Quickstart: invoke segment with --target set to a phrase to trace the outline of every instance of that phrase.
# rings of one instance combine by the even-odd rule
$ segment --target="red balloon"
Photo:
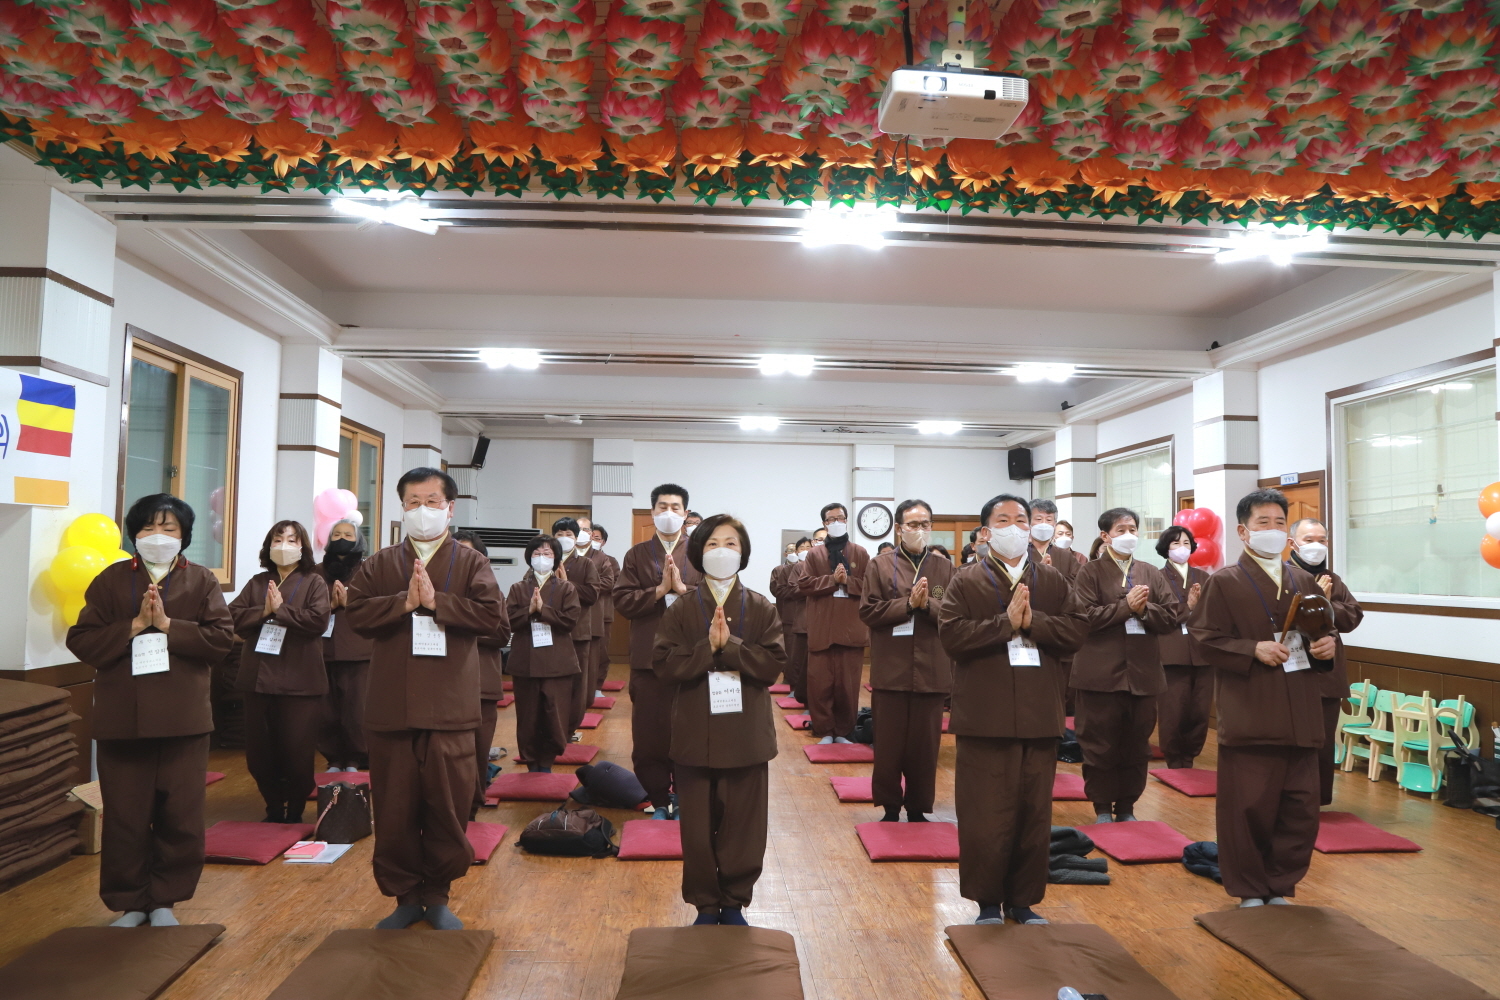
[[[1189,558],[1189,565],[1206,569],[1216,567],[1220,560],[1221,552],[1217,542],[1211,538],[1200,541],[1197,548]]]
[[[1173,520],[1173,524],[1186,527],[1191,530],[1193,521],[1195,520],[1195,508],[1185,508],[1177,512]]]
[[[1211,508],[1194,508],[1200,512],[1199,517],[1205,534],[1217,535],[1222,527],[1222,522],[1220,518]]]
[[[1480,552],[1484,561],[1493,567],[1500,568],[1500,541],[1486,534],[1481,541]]]

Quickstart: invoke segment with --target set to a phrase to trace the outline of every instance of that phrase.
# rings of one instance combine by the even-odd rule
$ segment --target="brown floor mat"
[[[0,969],[0,996],[7,1000],[149,1000],[159,994],[206,951],[225,929],[222,925],[204,924],[162,928],[75,927],[58,931],[34,945],[14,961]]]
[[[463,1000],[492,945],[495,936],[489,931],[370,930],[335,930],[287,976],[267,1000]]]
[[[1148,972],[1105,929],[1093,924],[1007,925],[955,925],[944,929],[960,958],[988,1000],[1056,1000],[1060,987],[1071,986],[1082,994],[1104,994],[1111,1000],[1179,1000],[1176,996]]]
[[[774,929],[710,925],[675,928],[638,928],[629,934],[624,973],[616,1000],[704,1000],[709,997],[739,1000],[801,1000],[803,994],[795,942],[790,934]]]
[[[1330,908],[1293,905],[1223,910],[1198,915],[1195,919],[1213,935],[1246,955],[1307,1000],[1496,1000],[1489,993],[1378,934],[1342,912]]]

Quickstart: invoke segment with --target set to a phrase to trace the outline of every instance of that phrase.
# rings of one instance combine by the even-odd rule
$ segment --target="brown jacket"
[[[580,607],[580,612],[571,631],[571,638],[576,641],[588,641],[595,637],[594,610],[600,591],[600,579],[598,569],[590,559],[577,553],[576,549],[564,558],[562,565],[568,582],[573,585]]]
[[[1082,564],[1075,559],[1071,551],[1058,548],[1049,543],[1045,553],[1052,558],[1051,566],[1059,571],[1071,585]],[[1042,562],[1042,553],[1038,552],[1034,543],[1028,546],[1027,555],[1029,561]]]
[[[666,552],[658,536],[637,544],[627,551],[613,590],[614,611],[631,621],[630,646],[630,665],[633,670],[653,670],[655,640],[660,621],[668,606],[667,598],[658,599],[654,591],[661,581]],[[684,532],[673,551],[673,560],[678,568],[687,591],[680,599],[686,599],[701,582],[701,575],[688,561],[686,551],[686,536]]]
[[[478,637],[478,650],[480,658],[480,701],[498,700],[504,697],[503,677],[504,661],[503,649],[511,643],[511,630],[508,618],[503,620],[499,628],[492,635]]]
[[[859,614],[863,578],[871,559],[866,549],[849,540],[844,548],[848,564],[847,579],[843,588],[848,598],[834,596],[839,587],[834,578],[827,545],[816,545],[810,550],[807,560],[799,564],[801,569],[796,578],[799,591],[806,599],[805,616],[809,651],[823,651],[833,646],[862,647],[869,645],[869,631]]]
[[[343,612],[356,632],[373,640],[366,715],[366,728],[379,732],[410,729],[461,730],[476,728],[480,720],[478,637],[493,634],[502,624],[503,607],[490,560],[474,550],[454,543],[450,532],[426,566],[435,589],[435,620],[446,632],[446,656],[412,656],[412,613],[404,609],[416,552],[409,541],[385,548],[364,560],[348,585],[349,603]]]
[[[1307,573],[1287,562],[1283,567],[1283,584],[1279,597],[1276,593],[1276,585],[1247,552],[1234,564],[1211,575],[1188,626],[1210,664],[1216,668],[1217,735],[1221,746],[1267,745],[1321,747],[1324,741],[1318,662],[1313,661],[1313,669],[1287,673],[1282,666],[1268,666],[1254,657],[1257,642],[1272,641],[1285,619],[1293,592],[1317,593],[1317,585]]]
[[[322,633],[326,630],[330,613],[329,589],[320,571],[307,574],[295,569],[280,585],[284,603],[269,619],[263,614],[266,594],[272,574],[265,571],[251,578],[229,607],[235,630],[243,640],[236,682],[236,691],[276,695],[320,696],[328,692],[328,684],[324,662]],[[287,628],[279,654],[255,653],[262,625],[268,622]]]
[[[1319,579],[1325,575],[1332,579],[1331,602],[1333,606],[1335,625],[1338,631],[1336,653],[1333,670],[1318,673],[1321,697],[1325,699],[1343,699],[1349,696],[1349,679],[1347,665],[1347,655],[1342,635],[1357,628],[1363,618],[1363,610],[1345,583],[1337,574],[1325,569],[1315,577]]]
[[[654,670],[660,680],[678,685],[672,704],[671,760],[691,767],[738,768],[766,762],[777,756],[774,715],[768,688],[784,670],[786,658],[779,616],[769,599],[736,583],[723,604],[731,636],[727,645],[716,653],[710,650],[708,632],[716,602],[706,585],[679,601],[663,616],[654,653]],[[707,675],[712,670],[739,670],[743,711],[716,715],[710,714]]]
[[[323,654],[324,662],[370,660],[372,653],[370,640],[356,633],[349,624],[345,608],[332,608],[331,612],[334,624],[332,634],[323,641]],[[320,566],[330,594],[331,602],[334,583],[327,575],[326,567]]]
[[[129,739],[197,735],[213,731],[210,697],[211,669],[226,657],[233,643],[232,621],[219,584],[210,570],[179,557],[176,566],[161,581],[164,609],[171,621],[168,637],[169,671],[137,676],[131,674],[132,644],[129,629],[151,580],[145,568],[132,559],[107,566],[88,587],[78,623],[69,630],[66,640],[69,651],[95,669],[93,735],[97,739]]]
[[[920,561],[919,573],[911,560],[893,549],[873,558],[863,577],[859,613],[870,632],[871,687],[878,690],[946,694],[952,691],[952,665],[938,635],[938,611],[955,570],[951,560],[929,550]],[[918,576],[928,580],[929,596],[924,609],[912,611],[907,600]],[[913,635],[892,636],[893,628],[911,619]]]
[[[586,557],[592,564],[598,576],[597,598],[590,609],[590,618],[593,639],[606,639],[609,634],[608,623],[613,619],[612,591],[618,571],[618,566],[611,557],[607,556],[595,547],[591,546]]]
[[[538,583],[533,571],[528,569],[522,579],[510,587],[506,602],[506,613],[513,637],[507,671],[515,676],[536,678],[567,676],[579,673],[581,668],[571,637],[578,622],[585,619],[575,585],[552,574],[543,587],[543,607],[535,616],[529,612],[530,601]],[[532,622],[549,626],[553,639],[552,646],[534,647],[532,637]]]
[[[1149,586],[1151,591],[1144,612],[1137,617],[1125,601],[1124,573],[1112,557],[1107,554],[1079,568],[1073,582],[1074,594],[1084,612],[1085,640],[1073,659],[1070,686],[1076,689],[1101,692],[1127,692],[1134,695],[1157,695],[1167,690],[1157,636],[1178,628],[1179,604],[1168,580],[1155,567],[1136,559],[1130,566],[1130,584]],[[1145,634],[1127,634],[1126,622],[1134,616],[1143,622]]]
[[[1061,661],[1077,649],[1083,638],[1082,612],[1062,574],[1052,567],[1030,562],[1022,579],[1030,591],[1032,623],[1022,634],[1036,644],[1040,651],[1041,667],[1011,666],[1007,644],[1015,635],[1007,610],[1014,589],[1007,574],[1000,568],[978,560],[955,570],[939,610],[939,636],[953,663],[954,677],[950,729],[955,735],[1012,738],[1060,737],[1064,730],[1063,690],[1066,674]]]
[[[1179,615],[1174,629],[1159,636],[1158,643],[1162,665],[1189,666],[1207,666],[1207,661],[1188,632],[1186,626],[1191,614],[1187,606],[1187,595],[1195,583],[1205,588],[1210,574],[1201,568],[1189,566],[1186,583],[1173,565],[1169,564],[1159,571],[1170,585],[1179,605]]]
[[[806,598],[802,596],[796,582],[801,563],[783,563],[771,570],[769,587],[782,623],[784,634],[806,633],[805,612]]]

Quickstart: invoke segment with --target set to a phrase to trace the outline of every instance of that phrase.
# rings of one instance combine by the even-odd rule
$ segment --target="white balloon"
[[[1489,516],[1486,520],[1486,533],[1500,541],[1500,511]]]
[[[357,528],[363,525],[363,515],[359,510],[355,509],[348,512],[342,516],[339,520],[348,521]]]

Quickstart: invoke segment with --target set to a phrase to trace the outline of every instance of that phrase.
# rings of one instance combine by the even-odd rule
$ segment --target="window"
[[[165,492],[178,496],[194,509],[196,517],[193,541],[184,555],[212,570],[223,585],[232,584],[236,500],[240,373],[130,327],[131,346],[124,433],[124,470],[118,500],[121,514],[141,496]]]
[[[1101,512],[1116,507],[1127,507],[1137,512],[1141,519],[1139,527],[1141,541],[1136,553],[1137,557],[1159,567],[1164,562],[1154,551],[1155,541],[1171,523],[1175,508],[1172,471],[1171,450],[1168,446],[1099,463],[1102,489],[1101,498]],[[1080,536],[1094,533],[1081,526],[1075,526]]]
[[[1500,598],[1500,576],[1480,559],[1477,549],[1484,525],[1476,501],[1479,490],[1500,478],[1496,428],[1496,381],[1492,366],[1338,404],[1335,409],[1338,467],[1335,482],[1343,487],[1339,512],[1344,528],[1342,548],[1335,543],[1335,560],[1353,590],[1368,593]]]
[[[379,533],[374,529],[378,526],[382,481],[384,435],[348,420],[342,420],[341,425],[338,477],[338,487],[353,492],[358,500],[357,508],[364,519],[360,530],[364,538],[366,551],[372,553],[381,546]]]
[[[1054,473],[1034,478],[1033,483],[1033,499],[1042,500],[1056,500],[1056,478]]]

